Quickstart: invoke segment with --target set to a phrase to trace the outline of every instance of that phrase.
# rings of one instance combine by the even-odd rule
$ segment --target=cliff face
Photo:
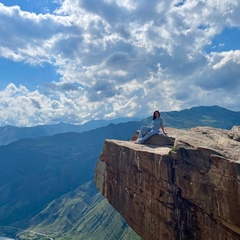
[[[174,141],[174,146],[158,146],[151,144],[139,145],[129,141],[106,140],[95,170],[95,182],[98,188],[113,206],[126,219],[129,224],[143,239],[151,240],[159,239],[164,240],[198,239],[225,240],[236,240],[240,238],[240,127],[234,127],[231,131],[204,127],[198,127],[190,130],[167,129],[168,134]],[[159,145],[161,145],[161,137],[159,137]]]

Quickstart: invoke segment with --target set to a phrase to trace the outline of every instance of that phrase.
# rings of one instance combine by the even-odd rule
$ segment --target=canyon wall
[[[202,127],[186,130],[167,128],[168,137],[154,135],[144,144],[136,144],[132,141],[105,140],[103,150],[96,165],[95,176],[95,182],[97,187],[110,203],[127,221],[132,228],[145,240],[178,240],[187,239],[192,240],[196,239],[209,240],[240,240],[240,127],[235,126],[230,130],[226,130],[207,127]],[[135,134],[132,139],[136,138]]]

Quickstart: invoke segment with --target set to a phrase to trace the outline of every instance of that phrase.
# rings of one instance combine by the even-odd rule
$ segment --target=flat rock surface
[[[156,148],[158,146],[162,147],[162,146],[170,148],[174,147],[175,148],[181,147],[190,148],[204,148],[215,151],[219,155],[230,160],[236,161],[240,161],[240,127],[234,126],[231,130],[227,130],[214,128],[210,127],[198,127],[187,130],[172,128],[166,128],[167,136],[159,135],[155,135],[146,140],[141,146],[140,148],[147,149],[143,146],[147,146],[152,148]],[[138,130],[132,138],[132,142],[137,139]],[[139,148],[137,145],[136,148]]]
[[[237,136],[240,132],[239,128],[235,127],[231,130],[227,130],[219,129],[208,127],[197,127],[189,130],[189,131],[185,130],[169,128],[166,130],[169,136],[175,139],[175,147],[183,146],[186,147],[191,147],[195,148],[200,147],[210,149],[217,152],[220,155],[230,160],[236,161],[240,161],[240,142],[231,138],[233,136]],[[231,133],[235,132],[235,135]]]
[[[112,140],[109,139],[105,141],[111,142],[120,146],[128,147],[138,151],[143,151],[157,154],[166,155],[168,154],[172,147],[164,146],[160,147],[156,145],[150,144],[137,144],[132,141],[128,141]]]

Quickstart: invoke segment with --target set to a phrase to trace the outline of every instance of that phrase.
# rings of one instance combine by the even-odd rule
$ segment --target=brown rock
[[[229,133],[229,137],[233,139],[233,140],[240,141],[240,127],[238,126],[234,126],[230,132]]]
[[[196,239],[209,240],[240,240],[240,142],[236,140],[236,130],[225,130],[206,127],[198,127],[190,130],[166,129],[169,137],[175,139],[174,146],[158,146],[154,144],[135,144],[131,141],[105,140],[104,148],[96,167],[95,176],[96,185],[112,205],[119,211],[129,224],[144,240],[175,240],[187,239],[192,240]]]
[[[171,137],[163,135],[161,135],[157,134],[152,136],[144,142],[144,144],[148,144],[160,146],[173,146],[174,142],[175,139]],[[133,141],[137,140],[139,134],[139,130],[137,130],[134,134],[131,139],[131,141]]]

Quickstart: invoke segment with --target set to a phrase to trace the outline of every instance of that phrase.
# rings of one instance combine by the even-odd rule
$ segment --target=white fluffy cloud
[[[151,1],[123,0],[64,0],[59,8],[52,14],[38,14],[21,11],[20,7],[7,7],[0,3],[0,22],[1,26],[0,31],[0,57],[33,65],[51,64],[61,76],[60,80],[38,86],[32,92],[22,83],[17,86],[11,83],[0,92],[1,99],[0,106],[0,120],[2,124],[23,125],[27,126],[62,121],[76,123],[94,118],[111,118],[123,116],[132,116],[145,117],[149,115],[156,109],[163,111],[177,110],[198,105],[211,105],[215,104],[239,111],[240,65],[240,51],[235,49],[221,52],[205,51],[216,35],[221,33],[225,28],[240,28],[239,14],[240,10],[240,3],[236,0],[199,1],[195,0],[181,1],[172,1],[155,0]]]

